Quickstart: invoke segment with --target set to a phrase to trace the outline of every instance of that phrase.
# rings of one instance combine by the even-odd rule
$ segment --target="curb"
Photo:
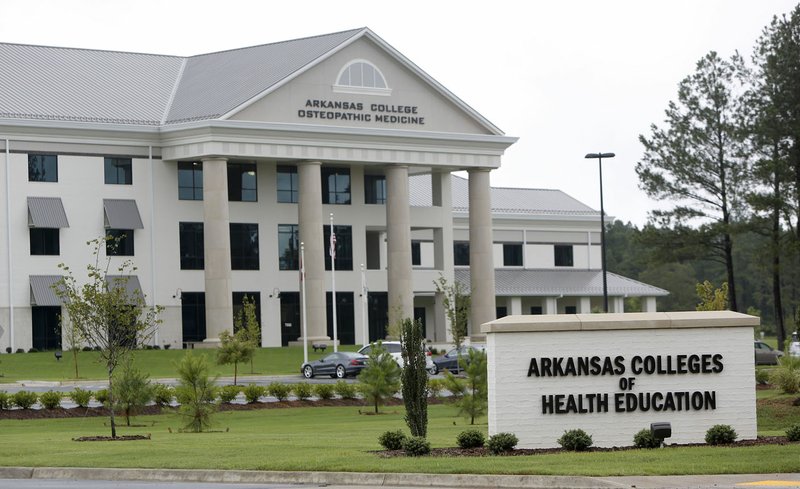
[[[181,482],[249,483],[316,484],[322,485],[361,486],[461,487],[466,488],[491,487],[510,489],[523,488],[529,489],[558,488],[601,489],[619,487],[619,485],[586,477],[560,476],[440,474],[401,473],[312,472],[296,472],[229,470],[92,468],[19,467],[0,467],[0,479],[70,479]]]

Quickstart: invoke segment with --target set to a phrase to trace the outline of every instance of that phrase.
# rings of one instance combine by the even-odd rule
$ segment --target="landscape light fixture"
[[[54,355],[57,361],[60,361],[63,355],[62,351],[60,350],[56,350],[54,353]]]
[[[615,153],[590,153],[585,156],[586,159],[597,159],[599,164],[600,201],[601,243],[601,254],[602,276],[603,287],[604,307],[604,312],[609,313],[608,302],[607,277],[606,262],[606,246],[604,214],[603,195],[602,164],[602,158],[615,158]]]

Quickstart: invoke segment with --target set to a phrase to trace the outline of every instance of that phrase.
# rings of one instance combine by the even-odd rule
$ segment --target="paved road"
[[[123,489],[282,489],[312,487],[318,487],[318,485],[273,484],[200,483],[194,482],[189,483],[169,482],[151,482],[92,480],[53,480],[31,479],[0,479],[0,489],[104,489],[108,488]]]

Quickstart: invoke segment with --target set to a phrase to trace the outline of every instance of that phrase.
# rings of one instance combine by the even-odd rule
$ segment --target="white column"
[[[413,292],[411,250],[410,215],[410,207],[408,177],[408,166],[397,165],[388,167],[386,171],[387,200],[386,205],[387,239],[388,320],[390,326],[398,323],[404,319],[413,317]]]
[[[591,314],[591,301],[590,297],[579,297],[577,305],[577,312],[580,314]]]
[[[523,314],[522,309],[522,297],[510,297],[507,302],[508,306],[508,311],[509,315],[519,315]]]
[[[298,164],[299,195],[298,204],[299,241],[304,243],[305,255],[304,267],[305,271],[306,304],[304,309],[307,315],[308,335],[308,340],[331,340],[327,335],[327,321],[324,255],[327,249],[324,245],[322,208],[321,161],[307,161]]]
[[[482,324],[496,319],[495,286],[492,239],[492,223],[489,169],[469,169],[469,234],[470,242],[471,306],[470,318],[473,335],[480,335],[480,328]]]
[[[624,298],[620,296],[615,296],[613,297],[609,297],[610,305],[610,312],[619,313],[624,313]]]
[[[219,343],[219,333],[225,330],[233,332],[231,269],[230,230],[227,176],[227,160],[222,158],[203,159],[203,198],[204,220],[204,262],[206,329],[206,343]]]
[[[657,312],[656,298],[652,296],[647,297],[641,297],[642,305],[642,312]]]
[[[543,314],[547,315],[548,314],[558,314],[557,307],[557,297],[545,297],[543,303],[544,307],[543,310]]]

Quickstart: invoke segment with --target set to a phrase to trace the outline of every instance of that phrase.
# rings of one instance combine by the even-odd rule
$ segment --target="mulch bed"
[[[147,440],[151,439],[149,434],[147,435],[120,435],[115,438],[108,436],[87,436],[75,438],[71,440],[81,442],[88,441],[126,441]]]

